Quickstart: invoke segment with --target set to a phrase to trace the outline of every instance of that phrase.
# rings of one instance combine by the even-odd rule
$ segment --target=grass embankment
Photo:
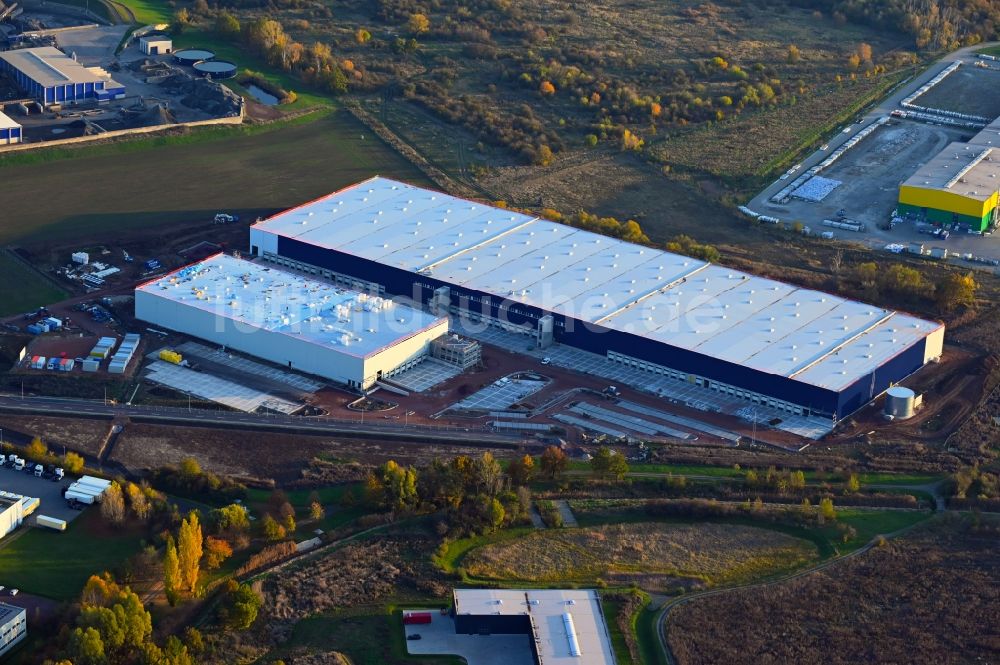
[[[164,2],[157,0],[110,0],[114,3],[126,7],[131,10],[137,21],[140,25],[170,23],[171,22],[173,13],[170,7]]]
[[[4,251],[0,251],[0,316],[5,316],[20,312],[29,311],[44,305],[61,300],[66,296],[66,292],[53,284],[48,280]]]
[[[97,508],[88,508],[62,532],[39,528],[21,527],[26,530],[10,537],[7,543],[0,542],[0,582],[9,588],[15,587],[25,592],[58,600],[70,600],[76,598],[90,575],[106,570],[111,570],[140,549],[141,539],[127,530],[113,529],[104,524]]]
[[[731,466],[713,466],[670,464],[638,464],[630,464],[630,473],[659,474],[670,474],[678,476],[710,477],[724,479],[744,479],[749,468],[735,468]],[[944,476],[931,474],[877,473],[857,473],[858,481],[862,486],[869,485],[924,485],[934,483],[944,479]],[[814,471],[803,471],[807,483],[827,483],[834,484],[847,482],[848,474],[837,472],[822,473]],[[590,462],[578,461],[570,461],[569,469],[575,471],[590,471]],[[540,463],[540,459],[536,459],[536,466]],[[755,468],[759,475],[761,470]]]
[[[462,665],[465,661],[461,658],[450,656],[407,656],[405,645],[405,632],[400,615],[390,606],[387,610],[358,608],[350,613],[313,616],[297,622],[289,639],[280,649],[269,654],[269,658],[281,658],[295,649],[305,647],[315,652],[336,651],[348,657],[353,665]]]
[[[65,241],[85,235],[95,241],[103,237],[120,238],[122,233],[189,222],[208,221],[217,210],[235,211],[252,220],[252,215],[288,208],[376,174],[400,178],[416,184],[428,184],[420,172],[376,138],[345,111],[333,111],[272,125],[209,128],[175,136],[163,136],[75,149],[61,148],[14,155],[0,160],[0,177],[6,183],[0,201],[6,223],[0,229],[0,243]],[[150,148],[156,148],[154,160]]]
[[[508,583],[593,585],[598,579],[611,586],[626,586],[635,582],[648,591],[668,592],[679,584],[717,585],[745,582],[800,567],[819,558],[818,549],[813,543],[770,530],[733,524],[641,522],[575,529],[557,529],[533,532],[517,539],[486,545],[467,554],[461,565],[471,578]]]

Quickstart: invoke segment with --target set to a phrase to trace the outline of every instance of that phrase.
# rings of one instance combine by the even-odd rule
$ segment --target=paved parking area
[[[58,482],[36,477],[23,471],[19,472],[4,466],[0,471],[0,490],[40,499],[40,505],[26,523],[32,523],[35,515],[42,514],[69,522],[76,518],[81,512],[70,508],[61,493],[62,487],[68,487],[73,481],[68,479]]]
[[[740,412],[748,406],[756,412],[758,422],[765,422],[776,418],[782,421],[775,428],[815,440],[832,430],[831,420],[816,417],[795,415],[770,407],[759,405],[680,380],[617,363],[603,356],[560,344],[555,344],[547,349],[531,349],[527,336],[477,324],[465,326],[460,318],[452,317],[453,329],[464,335],[509,351],[541,358],[548,357],[553,365],[608,379],[611,384],[628,386],[643,392],[660,396],[702,411],[720,413],[740,417]]]
[[[184,356],[192,356],[203,359],[232,368],[244,374],[259,376],[293,387],[307,394],[312,394],[324,388],[325,384],[295,373],[273,367],[230,353],[195,342],[189,341],[178,346],[176,350]]]
[[[84,66],[100,66],[105,67],[115,59],[114,52],[128,27],[121,25],[114,25],[64,31],[55,34],[59,47],[67,53],[73,53]]]
[[[180,392],[219,403],[252,414],[262,407],[272,411],[289,415],[293,414],[302,408],[303,404],[288,401],[258,390],[202,372],[198,372],[157,359],[147,367],[146,380],[166,386]]]
[[[469,665],[534,665],[534,660],[530,646],[530,638],[527,634],[521,635],[464,635],[455,633],[454,620],[449,616],[441,616],[437,610],[430,610],[432,617],[431,624],[412,625],[404,626],[407,634],[420,634],[421,640],[406,640],[408,652],[413,655],[458,655],[465,659]]]
[[[492,384],[476,392],[457,403],[451,408],[456,409],[483,410],[502,410],[516,404],[547,386],[550,382],[546,380],[534,380],[523,378],[513,378],[503,377]]]
[[[423,392],[462,373],[462,369],[434,358],[427,358],[416,365],[404,371],[389,377],[389,381],[412,392]]]

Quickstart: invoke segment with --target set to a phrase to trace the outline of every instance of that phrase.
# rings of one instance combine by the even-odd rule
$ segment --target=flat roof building
[[[998,203],[998,191],[1000,187],[1000,142],[996,148],[973,142],[965,143],[953,142],[914,173],[900,188],[899,201],[902,212],[919,212],[929,221],[945,224],[963,224],[976,231],[986,230],[993,221]]]
[[[125,93],[124,86],[114,81],[108,73],[99,67],[86,67],[55,47],[48,46],[0,52],[0,68],[10,73],[20,87],[46,105],[80,102],[89,99],[104,101],[123,97]]]
[[[25,638],[27,633],[26,616],[26,609],[4,603],[0,603],[0,657],[4,656],[17,644]]]
[[[597,590],[509,589],[454,589],[453,595],[456,632],[468,634],[529,634],[532,638],[532,649],[536,662],[543,665],[611,665],[615,663],[608,631]]]
[[[838,419],[855,411],[892,385],[942,354],[944,326],[912,316],[758,276],[503,209],[376,177],[274,216],[251,227],[251,253],[274,262],[371,291],[406,296],[431,307],[536,338],[539,347],[556,340],[619,362],[792,413]]]
[[[172,39],[166,35],[157,33],[144,36],[140,38],[140,49],[143,54],[150,55],[161,55],[173,53],[172,43]]]
[[[414,365],[427,355],[432,340],[448,332],[448,317],[433,315],[386,298],[342,288],[268,265],[219,254],[139,286],[135,292],[136,317],[161,327],[171,329],[262,358],[289,368],[314,374],[355,388],[369,388],[378,380]]]
[[[0,113],[0,145],[6,145],[20,143],[22,140],[22,126],[1,111]]]

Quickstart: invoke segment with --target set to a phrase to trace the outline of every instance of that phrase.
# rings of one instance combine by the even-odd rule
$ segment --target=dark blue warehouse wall
[[[872,374],[839,393],[743,366],[633,334],[601,327],[552,312],[555,323],[555,337],[560,342],[602,355],[611,350],[680,371],[695,374],[809,408],[815,413],[841,417],[851,413],[871,399]],[[535,307],[509,301],[501,297],[457,286],[436,279],[278,235],[278,253],[287,258],[381,284],[389,294],[414,298],[426,304],[437,287],[446,286],[451,290],[452,304],[517,324],[535,324],[540,317],[550,313]],[[875,395],[922,366],[925,342],[921,341],[884,364],[874,374]]]

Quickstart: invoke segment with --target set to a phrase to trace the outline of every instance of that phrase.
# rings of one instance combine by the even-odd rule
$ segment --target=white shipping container
[[[71,256],[73,262],[81,265],[85,265],[89,263],[89,256],[87,252],[74,252]]]
[[[65,520],[60,519],[39,514],[36,518],[36,524],[40,526],[51,528],[55,530],[62,531],[66,531],[67,524]]]

